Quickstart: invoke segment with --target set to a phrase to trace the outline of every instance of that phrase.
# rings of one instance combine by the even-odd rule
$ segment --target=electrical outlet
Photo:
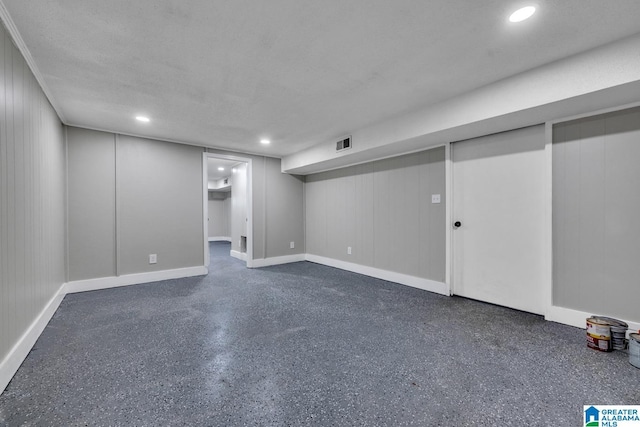
[[[295,242],[291,241],[293,242],[290,242],[290,248],[293,249],[295,248]]]
[[[157,254],[149,254],[149,264],[156,264],[157,262]]]
[[[352,254],[352,249],[351,247],[347,247],[347,254],[350,255]]]
[[[432,202],[433,204],[437,204],[441,203],[441,198],[440,194],[432,194]]]

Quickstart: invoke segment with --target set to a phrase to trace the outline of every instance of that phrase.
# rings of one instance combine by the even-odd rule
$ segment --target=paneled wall
[[[305,245],[303,230],[304,230],[304,183],[303,178],[299,176],[281,173],[281,159],[265,158],[264,173],[266,221],[265,234],[267,244],[264,249],[266,258],[283,256],[304,253]],[[290,247],[290,242],[294,242],[294,249]]]
[[[441,282],[445,281],[445,149],[441,147],[435,149],[312,175],[306,176],[305,193],[306,245],[307,253]],[[431,194],[441,194],[441,203],[432,205]],[[351,246],[351,254],[346,253]]]
[[[12,42],[4,27],[0,24],[0,364],[65,281],[65,180],[65,156],[63,130],[62,125],[21,55]]]
[[[69,281],[191,267],[203,265],[203,246],[202,148],[69,127],[67,131],[69,158]],[[149,264],[148,254],[157,254],[157,264]]]
[[[640,107],[627,110],[554,125],[553,133],[553,231],[554,275],[553,305],[598,314],[605,314],[640,323],[640,242],[640,135]]]
[[[116,160],[117,180],[117,215],[118,261],[119,275],[160,270],[166,270],[203,265],[203,191],[202,148],[192,146],[118,135]],[[148,254],[158,254],[158,264],[149,265]]]
[[[67,127],[68,161],[68,222],[70,226],[68,232],[69,281],[116,276],[116,196],[115,155],[116,147],[114,134],[71,127]]]
[[[69,171],[69,277],[70,281],[203,265],[202,196],[202,148],[160,141],[68,127]],[[280,159],[246,155],[253,160],[253,185],[254,259],[304,253],[303,208],[303,181],[298,177],[280,173]],[[238,239],[245,224],[239,224],[238,238],[233,241],[233,250],[239,250]],[[149,253],[158,254],[158,264],[148,264]],[[296,241],[295,249],[289,249],[289,241]],[[238,192],[238,184],[234,181],[233,196]],[[238,154],[215,150],[209,151],[220,154]]]

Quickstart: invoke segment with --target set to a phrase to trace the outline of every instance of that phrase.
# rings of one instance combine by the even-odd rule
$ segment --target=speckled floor
[[[623,352],[604,354],[586,348],[583,330],[543,321],[541,317],[460,298],[450,298],[308,262],[251,270],[228,255],[229,244],[212,243],[212,268],[209,276],[68,295],[0,400],[0,425],[106,426],[205,425],[215,426],[292,425],[363,426],[582,425],[582,404],[640,404],[640,370],[631,366]]]

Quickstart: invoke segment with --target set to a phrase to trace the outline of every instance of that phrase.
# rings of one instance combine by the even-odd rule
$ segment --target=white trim
[[[213,237],[209,237],[208,240],[210,242],[218,241],[222,241],[231,242],[232,241],[231,237],[227,236],[217,236]]]
[[[68,132],[68,127],[63,125],[64,133],[64,146],[65,156],[64,187],[65,192],[64,203],[64,221],[65,227],[64,234],[65,248],[64,246],[65,281],[69,279],[70,275],[69,238],[69,166]]]
[[[249,158],[246,158],[247,164],[247,176],[246,203],[247,211],[246,215],[247,227],[247,236],[246,246],[247,266],[249,266],[253,259],[254,255],[253,240],[254,242],[253,227],[253,160]],[[266,240],[266,231],[263,237]],[[266,211],[266,206],[261,207]],[[265,223],[263,227],[267,227]]]
[[[203,150],[202,163],[203,161],[202,174],[202,180],[203,184],[202,188],[203,194],[202,200],[203,222],[203,236],[208,236],[209,221],[208,208],[209,203],[208,202],[208,155],[206,150]],[[211,238],[206,238],[202,240],[204,245],[203,249],[204,265],[208,268],[210,261],[210,257],[208,241],[211,241]]]
[[[640,106],[640,102],[634,102],[632,103],[598,110],[580,114],[571,116],[554,119],[548,122],[549,124],[554,125],[560,123],[567,122],[580,119],[585,118],[621,111],[633,108]]]
[[[444,146],[445,150],[445,212],[445,283],[447,286],[449,295],[453,295],[453,285],[452,281],[453,275],[453,235],[452,231],[453,213],[452,191],[453,185],[453,166],[451,154],[452,154],[451,149],[452,144],[449,142]]]
[[[312,262],[373,277],[436,293],[443,295],[449,296],[449,291],[448,287],[445,283],[428,279],[418,277],[376,268],[324,257],[310,254],[306,254],[306,260]]]
[[[31,54],[19,32],[8,11],[2,1],[0,0],[0,19],[4,24],[18,50],[19,50],[32,73],[39,84],[46,97],[60,119],[61,122],[66,123],[66,120],[62,112],[62,110],[53,97],[44,79]]]
[[[0,394],[3,392],[33,347],[48,323],[52,318],[64,297],[65,293],[65,285],[63,284],[36,318],[5,357],[0,363]]]
[[[257,268],[270,266],[291,263],[305,261],[306,259],[306,254],[293,254],[295,255],[290,255],[274,257],[265,258],[257,259],[252,260],[251,265],[247,265],[251,268]]]
[[[551,306],[545,318],[545,320],[564,324],[580,328],[585,330],[586,324],[586,319],[594,315],[609,316],[605,313],[593,313],[556,306]],[[629,326],[628,334],[640,330],[640,322],[634,322],[623,319],[618,319],[626,322]],[[608,317],[618,318],[616,316],[612,315]]]
[[[263,214],[262,219],[262,224],[265,230],[264,236],[262,240],[263,243],[262,248],[262,256],[266,256],[267,252],[267,237],[266,233],[267,225],[267,194],[268,190],[267,179],[267,161],[266,157],[263,157],[263,174],[262,181],[263,185],[262,200],[262,210]]]
[[[103,128],[94,126],[89,126],[68,121],[63,121],[63,124],[71,127],[102,132],[118,134],[118,135],[163,142],[167,142],[190,146],[205,149],[207,153],[217,155],[216,152],[211,152],[207,150],[216,150],[228,153],[234,153],[240,156],[245,156],[249,155],[263,157],[282,159],[282,156],[269,153],[270,154],[250,151],[235,151],[231,148],[220,146],[207,145],[208,143],[204,141],[197,142],[197,141],[178,140],[164,137],[152,137],[148,135],[120,131],[107,128]],[[225,156],[227,155],[221,154],[218,156]]]
[[[65,293],[73,293],[89,291],[140,284],[165,280],[199,276],[208,274],[208,269],[204,266],[191,267],[142,273],[130,274],[126,275],[84,280],[74,281],[66,283],[65,288]]]
[[[120,200],[122,192],[120,190],[121,185],[119,178],[119,172],[118,149],[120,144],[119,135],[116,133],[113,134],[114,154],[114,203],[115,211],[113,227],[114,225],[114,240],[115,238],[114,258],[115,262],[114,269],[116,276],[120,275],[120,270],[122,265],[121,258],[122,251],[121,250],[120,226],[121,222]]]
[[[546,279],[542,285],[544,294],[544,305],[543,307],[544,313],[548,313],[553,307],[553,288],[554,284],[553,279],[553,187],[553,178],[552,174],[553,166],[552,158],[553,140],[553,125],[550,121],[545,124],[545,146],[544,150],[545,160],[545,173],[544,177],[545,195],[546,200],[545,205],[544,219],[545,225],[545,245],[544,249],[545,253],[544,267]]]
[[[5,357],[0,363],[0,394],[3,392],[31,350],[58,308],[66,294],[140,284],[158,281],[204,275],[208,274],[207,268],[203,266],[176,269],[127,275],[69,282],[62,284],[56,293]]]
[[[252,262],[247,259],[247,253],[243,253],[238,251],[232,250],[230,252],[230,256],[239,260],[247,262],[247,266],[249,267],[251,263]]]
[[[301,173],[285,171],[281,164],[281,172],[288,174],[296,175],[296,174],[304,176],[322,173],[354,166],[376,162],[382,160],[390,159],[403,156],[421,152],[445,146],[445,147],[450,143],[439,143],[432,145],[428,145],[398,153],[376,156],[368,160],[357,161],[340,166],[333,166],[322,169],[314,170],[311,172],[305,172]]]

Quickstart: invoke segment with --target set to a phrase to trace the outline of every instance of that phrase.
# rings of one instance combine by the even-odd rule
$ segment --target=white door
[[[545,298],[545,208],[545,157],[544,152],[545,136],[543,125],[452,143],[453,177],[453,294],[539,314],[544,314]]]

